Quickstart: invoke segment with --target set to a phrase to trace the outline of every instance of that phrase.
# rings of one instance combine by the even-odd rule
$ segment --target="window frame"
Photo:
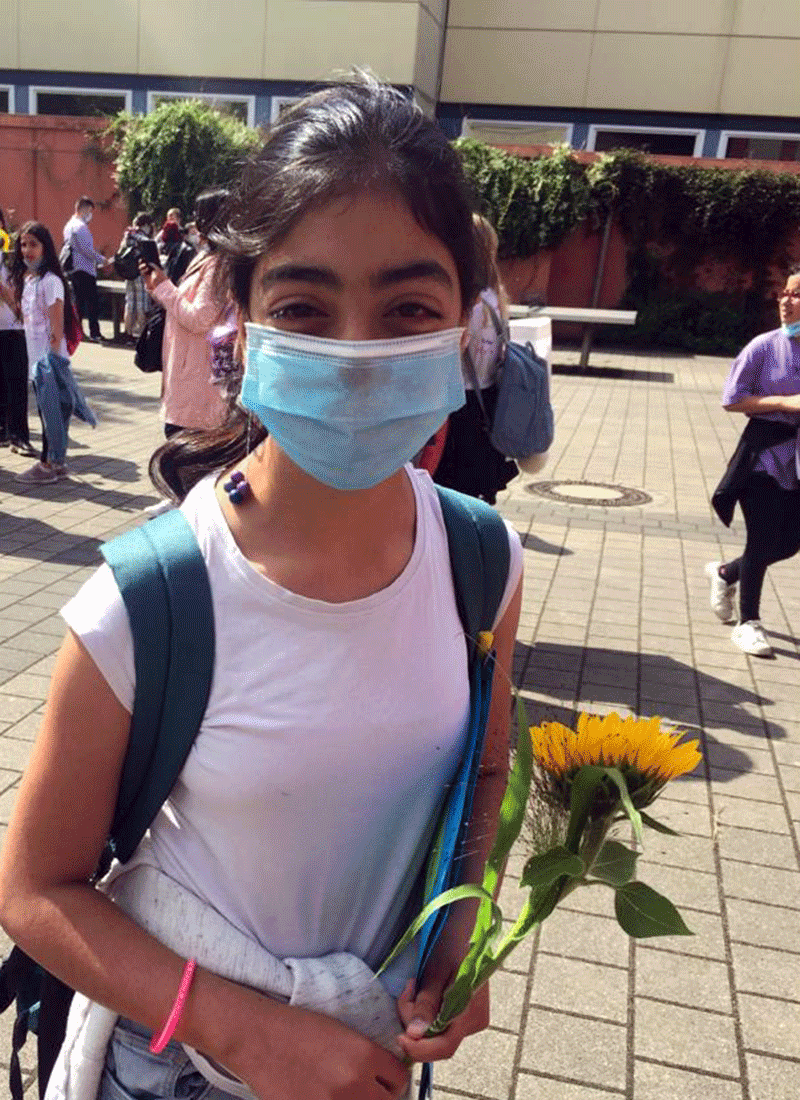
[[[666,134],[695,136],[694,149],[690,156],[696,158],[702,157],[706,133],[706,129],[669,127],[655,125],[649,126],[619,125],[611,123],[598,123],[589,125],[586,150],[594,153],[598,131],[611,131],[623,133]],[[681,155],[679,154],[663,154],[667,155]]]
[[[156,97],[164,99],[179,100],[198,100],[210,102],[212,107],[216,101],[225,101],[233,103],[245,103],[247,110],[246,125],[251,128],[255,128],[255,95],[251,95],[235,93],[214,93],[190,92],[156,89],[147,90],[146,109],[147,114],[151,113],[157,105],[155,101]]]
[[[514,130],[521,131],[534,127],[539,127],[550,129],[558,127],[565,130],[564,141],[560,144],[566,144],[572,147],[575,127],[574,123],[559,120],[555,121],[531,120],[514,120],[498,118],[476,118],[465,115],[462,117],[460,136],[465,139],[473,136],[469,131],[470,125],[496,127],[509,130],[509,141],[503,144],[514,145],[527,145],[532,143],[527,141],[523,142],[512,140]]]
[[[29,115],[39,115],[38,104],[39,93],[52,94],[68,94],[89,96],[94,95],[107,95],[119,97],[124,100],[124,110],[130,112],[132,108],[132,91],[128,89],[87,87],[37,85],[31,85],[29,89]],[[85,117],[83,116],[55,116],[59,117]]]
[[[727,160],[727,146],[729,138],[759,138],[771,140],[792,141],[800,142],[800,133],[782,133],[735,130],[721,130],[715,159]],[[800,163],[800,161],[781,162],[784,163]],[[733,159],[743,159],[741,158],[729,158]]]
[[[5,91],[8,93],[8,114],[15,114],[15,86],[11,84],[0,84],[0,92]]]
[[[304,97],[301,95],[272,95],[270,102],[270,126],[274,125],[279,121],[281,108],[291,106],[299,101]]]

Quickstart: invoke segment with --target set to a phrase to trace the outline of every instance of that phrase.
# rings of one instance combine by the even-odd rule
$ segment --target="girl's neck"
[[[304,472],[268,437],[250,456],[243,467],[252,492],[252,510],[257,513],[257,525],[285,525],[305,541],[318,542],[324,546],[331,537],[339,541],[359,542],[365,534],[385,525],[389,530],[395,526],[394,511],[411,490],[406,473],[401,470],[377,486],[361,491],[339,491],[321,483]]]
[[[269,438],[239,468],[244,471],[251,490],[242,505],[231,504],[222,488],[223,477],[216,487],[217,497],[233,537],[244,556],[270,579],[298,594],[335,602],[359,598],[385,587],[403,571],[413,551],[416,526],[416,505],[413,487],[404,469],[371,489],[355,492],[339,492],[315,481],[296,466]]]

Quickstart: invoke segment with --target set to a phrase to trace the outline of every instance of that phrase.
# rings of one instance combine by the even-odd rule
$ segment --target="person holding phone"
[[[211,348],[207,337],[225,311],[227,303],[217,287],[217,248],[208,238],[216,225],[228,196],[227,190],[218,189],[202,193],[197,199],[195,217],[203,248],[189,266],[179,285],[175,286],[163,270],[143,260],[140,267],[146,290],[166,311],[162,359],[162,416],[166,438],[183,429],[212,429],[220,426],[227,414],[227,404],[219,388],[212,383]]]

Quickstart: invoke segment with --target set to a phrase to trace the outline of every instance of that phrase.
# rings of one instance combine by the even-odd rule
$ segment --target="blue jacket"
[[[66,454],[69,420],[73,413],[80,419],[94,427],[98,421],[83,396],[72,372],[69,360],[51,351],[35,363],[32,374],[32,379],[48,443],[48,460],[57,465],[62,464]]]

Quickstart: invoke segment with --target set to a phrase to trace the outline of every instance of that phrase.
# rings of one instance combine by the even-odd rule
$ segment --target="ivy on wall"
[[[240,163],[259,143],[259,134],[234,117],[221,113],[202,101],[165,101],[147,115],[119,114],[112,121],[107,132],[115,158],[117,183],[128,202],[131,214],[144,209],[161,218],[169,207],[178,207],[186,214],[192,210],[198,194],[208,187],[225,185],[235,177]]]
[[[787,173],[662,164],[630,149],[606,153],[587,165],[580,162],[567,147],[557,147],[552,154],[528,159],[468,139],[454,142],[481,202],[481,210],[497,227],[501,257],[527,257],[544,248],[556,248],[574,228],[588,217],[597,223],[612,209],[627,241],[629,254],[629,283],[623,304],[639,311],[637,326],[614,334],[620,340],[687,348],[710,353],[731,353],[771,322],[766,301],[771,266],[786,266],[788,242],[800,227],[800,176]],[[740,276],[738,288],[710,293],[696,288],[695,272],[708,260],[720,261]]]

